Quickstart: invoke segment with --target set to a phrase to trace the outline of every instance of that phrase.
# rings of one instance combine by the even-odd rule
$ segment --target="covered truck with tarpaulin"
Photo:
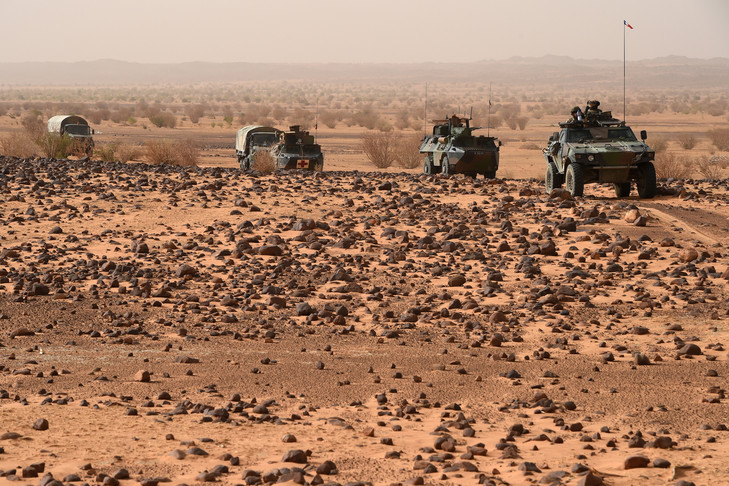
[[[67,136],[72,140],[71,153],[79,155],[85,155],[90,156],[93,154],[94,144],[93,137],[94,131],[85,119],[76,115],[57,115],[50,118],[47,125],[49,133],[63,136]]]

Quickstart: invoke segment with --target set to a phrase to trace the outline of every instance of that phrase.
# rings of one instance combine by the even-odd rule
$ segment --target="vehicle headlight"
[[[590,162],[594,161],[594,155],[589,155],[587,158]]]

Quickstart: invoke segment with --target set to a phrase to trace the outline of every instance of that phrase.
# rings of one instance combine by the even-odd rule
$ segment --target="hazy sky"
[[[582,59],[622,59],[624,18],[635,28],[628,32],[627,57],[629,61],[675,54],[698,58],[729,57],[729,0],[541,0],[514,1],[467,0],[125,0],[0,0],[0,24],[2,28],[1,62],[36,61],[86,61],[106,59],[146,62],[210,61],[215,62],[382,62],[471,61],[522,56],[565,55]]]

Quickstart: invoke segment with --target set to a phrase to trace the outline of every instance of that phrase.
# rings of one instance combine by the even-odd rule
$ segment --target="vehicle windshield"
[[[266,147],[274,145],[278,140],[277,134],[273,133],[256,133],[251,135],[250,141],[251,145],[256,146],[264,146]]]
[[[637,139],[632,131],[629,127],[622,127],[618,128],[610,128],[608,134],[608,138],[611,140],[634,141],[637,141]]]
[[[72,124],[65,126],[65,133],[76,135],[90,135],[90,127],[87,125]]]
[[[566,136],[567,142],[603,141],[635,141],[637,140],[632,130],[628,127],[609,128],[607,127],[592,127],[594,128],[575,129],[569,130]]]

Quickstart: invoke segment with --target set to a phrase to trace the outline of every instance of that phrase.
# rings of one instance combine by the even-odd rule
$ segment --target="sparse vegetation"
[[[199,157],[199,150],[193,140],[189,139],[177,140],[179,141],[161,140],[151,140],[146,143],[146,156],[149,163],[156,165],[165,164],[183,166],[187,167],[196,165]]]
[[[677,139],[681,147],[686,150],[692,150],[696,145],[696,139],[694,135],[690,133],[682,133],[677,136]]]
[[[45,133],[37,142],[41,152],[46,158],[56,158],[58,159],[67,157],[72,145],[72,139],[67,135],[61,135],[53,133]]]
[[[709,157],[702,155],[694,160],[694,165],[697,169],[704,179],[715,180],[720,180],[724,171],[729,165],[729,157],[725,156],[715,156]]]
[[[166,127],[167,128],[175,128],[177,124],[177,118],[174,114],[167,112],[161,112],[156,114],[149,117],[149,121],[154,125],[160,128]]]
[[[709,131],[708,135],[711,140],[713,144],[718,150],[723,151],[729,151],[729,128],[716,128]]]
[[[29,134],[24,132],[13,132],[1,138],[0,139],[0,154],[14,157],[27,158],[39,152],[39,148],[31,138]]]
[[[422,140],[419,136],[413,135],[402,135],[397,138],[394,148],[394,159],[399,166],[406,169],[412,169],[420,167],[423,162],[423,155],[419,151]]]
[[[252,167],[256,170],[263,174],[269,174],[273,173],[276,169],[276,161],[271,153],[267,150],[258,150],[253,157],[253,163]]]
[[[382,169],[390,167],[395,159],[396,138],[393,131],[387,132],[367,132],[362,137],[361,148],[368,160],[377,168]]]
[[[647,142],[652,149],[656,152],[662,152],[666,150],[668,144],[667,140],[665,136],[660,135],[652,137]]]
[[[656,157],[654,163],[657,178],[662,179],[667,179],[671,178],[676,179],[684,179],[690,177],[692,171],[690,161],[683,157],[679,157],[675,154],[670,152],[666,152]]]

